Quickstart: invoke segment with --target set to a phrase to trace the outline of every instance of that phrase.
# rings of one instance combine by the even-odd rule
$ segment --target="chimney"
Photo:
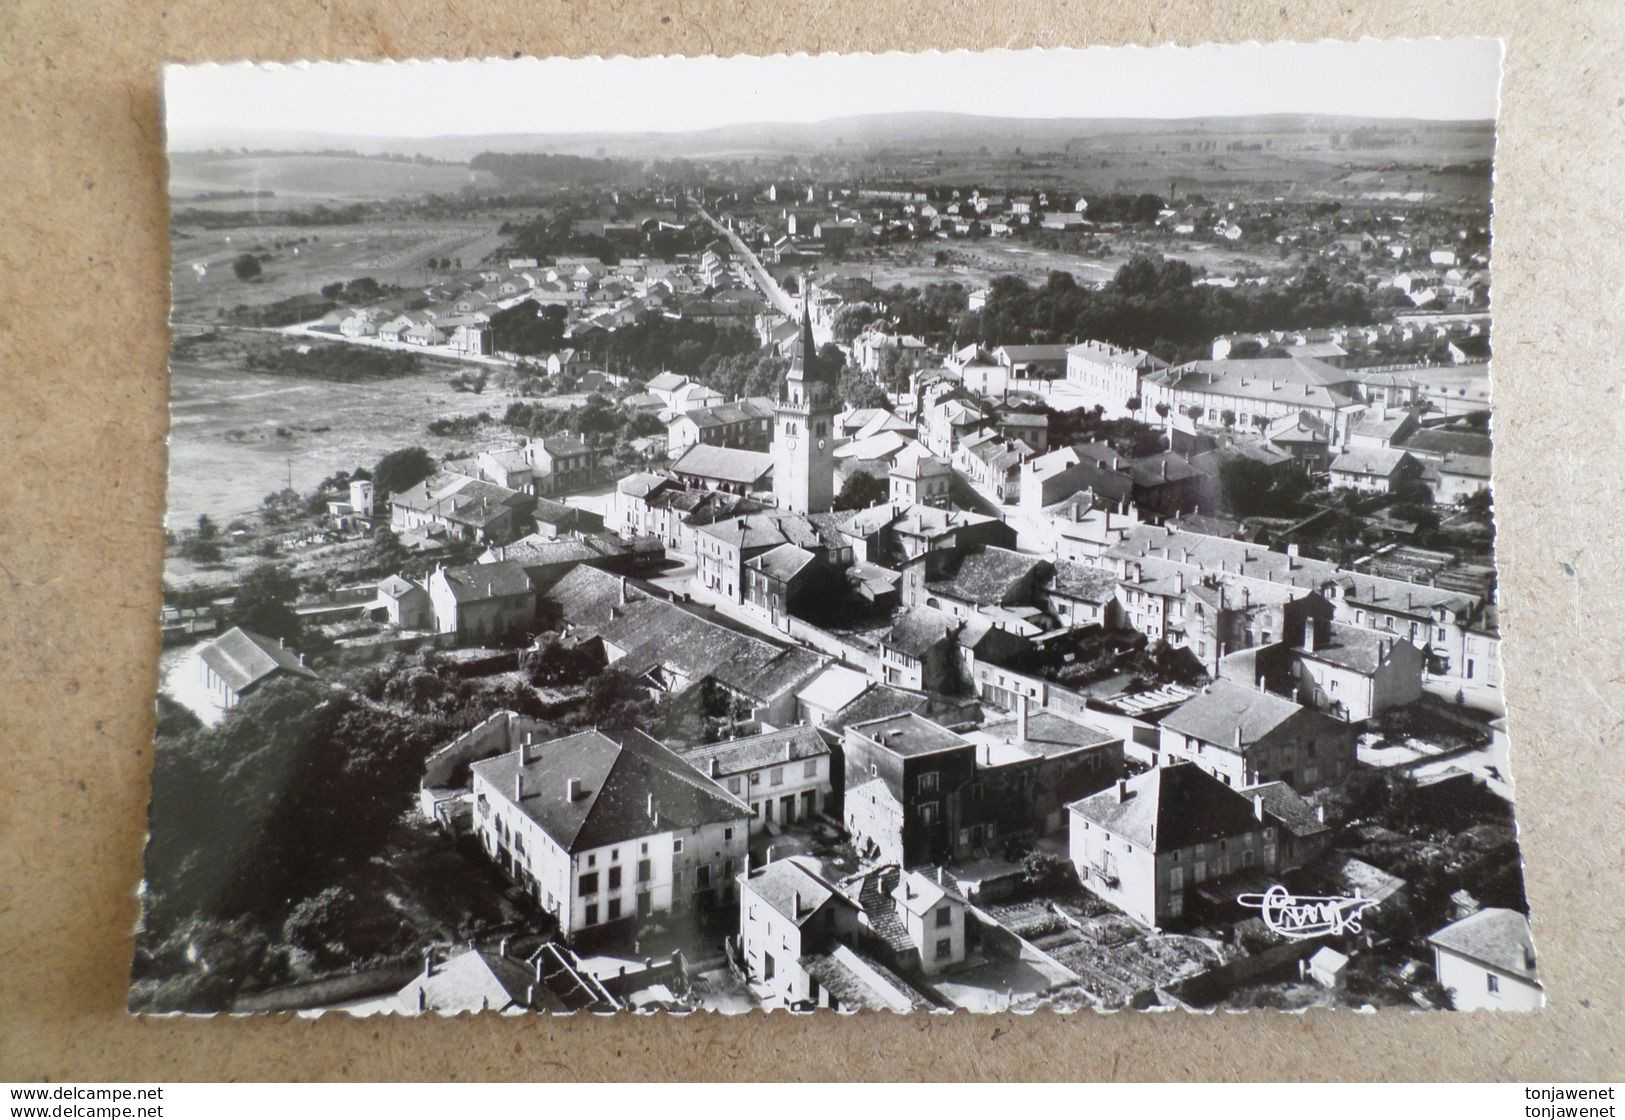
[[[1115,784],[1115,790],[1117,803],[1123,804],[1127,799],[1126,779],[1118,779]]]
[[[278,640],[278,644],[279,648],[285,648],[285,639],[279,636]]]
[[[793,890],[793,919],[799,920],[802,913],[802,897],[800,889]]]
[[[1160,466],[1160,472],[1162,480],[1166,481],[1168,476],[1167,459],[1162,459]]]
[[[536,991],[537,987],[535,984],[527,985],[526,996],[526,1006],[533,1009],[536,1005]]]
[[[1234,728],[1233,736],[1234,748],[1239,753],[1242,749],[1242,731],[1239,724]]]
[[[515,802],[522,801],[524,796],[524,775],[522,769],[515,772],[514,787],[514,798]]]
[[[1312,653],[1316,651],[1317,631],[1316,621],[1313,617],[1305,620],[1304,630],[1303,647],[1306,652]]]
[[[719,768],[718,759],[714,756],[709,759],[708,769],[710,777],[714,778],[718,776]]]
[[[420,987],[417,992],[417,1010],[421,1013],[427,1011],[427,996],[426,989]]]
[[[619,580],[619,603],[624,607],[627,603],[627,579],[623,576]]]
[[[1185,592],[1185,580],[1183,572],[1176,573],[1176,587],[1178,592],[1182,594]]]
[[[1264,818],[1264,803],[1261,795],[1255,793],[1252,798],[1253,804],[1253,810],[1255,818],[1261,822]]]
[[[1316,806],[1315,812],[1317,821],[1324,823],[1325,821],[1325,808],[1324,803]]]
[[[1018,697],[1017,714],[1017,730],[1020,741],[1025,742],[1028,736],[1028,698],[1023,695]]]
[[[510,942],[510,937],[504,935],[499,942],[499,956],[504,959],[508,958]]]
[[[566,802],[572,802],[579,799],[581,788],[580,778],[572,777],[567,779],[566,788]]]

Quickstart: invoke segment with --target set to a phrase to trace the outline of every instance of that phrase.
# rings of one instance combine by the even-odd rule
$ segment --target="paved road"
[[[727,228],[705,210],[696,204],[696,211],[721,234],[727,239],[736,255],[744,261],[747,270],[756,286],[779,311],[793,321],[800,321],[801,306],[795,299],[787,294],[766,270],[756,255],[737,233]],[[833,338],[831,327],[815,323],[813,331],[815,342],[821,346]]]

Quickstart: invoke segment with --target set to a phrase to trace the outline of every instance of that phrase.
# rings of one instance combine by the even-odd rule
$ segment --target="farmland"
[[[291,470],[293,487],[305,493],[337,471],[372,465],[385,452],[416,443],[439,456],[467,445],[467,440],[435,437],[426,429],[429,421],[444,417],[475,416],[484,411],[499,417],[509,401],[495,386],[480,394],[455,391],[450,382],[456,366],[427,362],[425,370],[392,379],[344,383],[312,377],[248,371],[243,365],[241,343],[228,340],[218,354],[189,354],[172,361],[168,523],[183,526],[204,512],[219,520],[257,509],[265,495],[287,486]],[[230,336],[257,345],[281,345],[280,336],[245,332]]]
[[[449,193],[492,185],[491,176],[454,163],[422,163],[374,158],[292,153],[244,154],[181,153],[171,157],[170,195],[177,207],[185,206],[192,197],[215,192],[271,191],[273,205],[338,204],[399,199],[434,193]]]
[[[496,222],[402,223],[317,227],[265,226],[212,230],[193,227],[177,229],[172,248],[172,316],[175,322],[219,322],[227,310],[240,304],[260,305],[295,296],[314,295],[324,285],[368,275],[383,285],[409,286],[432,282],[434,275],[426,266],[430,258],[451,256],[471,268],[502,245]],[[237,279],[230,265],[235,257],[245,252],[269,256],[261,262],[262,274],[249,282]]]

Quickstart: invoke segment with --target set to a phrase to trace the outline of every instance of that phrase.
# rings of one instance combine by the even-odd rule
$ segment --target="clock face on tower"
[[[797,445],[795,438],[791,437],[786,440],[788,450],[795,450]]]
[[[826,445],[825,440],[819,439],[817,443],[817,447],[820,451],[824,449]]]

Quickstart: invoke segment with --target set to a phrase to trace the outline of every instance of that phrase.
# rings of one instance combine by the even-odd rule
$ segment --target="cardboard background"
[[[1367,0],[1361,3],[953,3],[883,0],[806,5],[695,0],[559,3],[152,0],[11,0],[0,10],[0,518],[0,755],[9,788],[0,807],[0,1080],[683,1078],[1597,1079],[1622,1077],[1625,812],[1617,768],[1625,663],[1617,574],[1622,426],[1616,322],[1623,310],[1621,7],[1606,0],[1565,3]],[[1339,1014],[817,1017],[363,1021],[140,1021],[123,1012],[151,757],[167,413],[167,220],[157,65],[160,61],[863,50],[1435,35],[1498,35],[1507,41],[1495,214],[1497,508],[1501,517],[1502,623],[1529,893],[1549,1009],[1535,1016]]]

